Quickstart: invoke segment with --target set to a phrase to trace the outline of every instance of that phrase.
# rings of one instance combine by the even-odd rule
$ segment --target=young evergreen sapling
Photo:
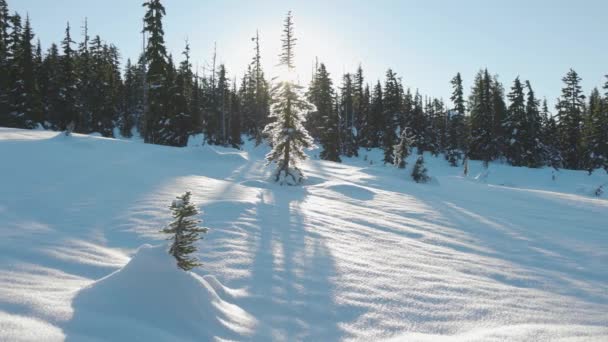
[[[165,228],[161,232],[172,235],[168,239],[172,241],[169,252],[177,261],[177,266],[186,271],[201,265],[197,258],[190,255],[198,250],[194,244],[201,238],[200,233],[207,233],[208,228],[198,226],[202,222],[194,218],[199,213],[195,205],[190,202],[191,192],[186,192],[185,194],[176,198],[170,206],[174,220]]]

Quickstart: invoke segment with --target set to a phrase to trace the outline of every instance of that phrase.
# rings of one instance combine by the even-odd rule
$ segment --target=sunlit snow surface
[[[346,159],[343,164],[318,161],[314,150],[302,169],[308,178],[302,187],[280,187],[268,180],[272,170],[264,166],[265,147],[246,146],[244,151],[197,145],[179,149],[97,137],[0,128],[0,341],[32,341],[167,340],[331,341],[335,340],[448,341],[608,341],[608,199],[593,197],[594,189],[608,181],[605,171],[588,176],[586,172],[535,170],[492,164],[484,175],[479,164],[472,162],[469,177],[461,177],[462,169],[449,167],[444,159],[425,156],[432,183],[416,184],[409,178],[415,155],[405,171],[381,165],[381,151],[361,151],[359,158]],[[169,205],[174,198],[190,189],[210,231],[199,245],[199,257],[205,265],[191,274],[169,269],[158,248],[127,265],[141,244],[165,244],[158,230],[170,220]]]

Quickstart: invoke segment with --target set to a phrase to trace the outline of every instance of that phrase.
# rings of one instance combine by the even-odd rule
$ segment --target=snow
[[[596,341],[608,339],[608,199],[592,195],[599,186],[608,182],[608,174],[598,170],[590,176],[584,171],[518,168],[492,162],[486,171],[479,162],[469,162],[469,177],[462,177],[462,168],[451,168],[443,158],[425,155],[425,164],[435,184],[417,184],[409,177],[417,155],[410,156],[407,170],[382,165],[382,151],[361,149],[359,158],[344,158],[343,165],[312,159],[300,164],[306,178],[300,187],[279,186],[270,180],[274,168],[265,166],[266,147],[247,142],[242,151],[200,144],[200,136],[187,148],[145,145],[136,140],[118,140],[75,134],[0,128],[0,341],[126,341],[133,340],[176,341],[226,340],[281,341],[307,340],[474,341]],[[171,220],[168,203],[190,190],[210,231],[197,247],[203,266],[190,272],[179,271],[166,251],[166,237],[158,231]]]

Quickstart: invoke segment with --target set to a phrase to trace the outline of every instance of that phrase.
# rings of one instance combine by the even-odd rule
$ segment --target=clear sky
[[[352,71],[361,62],[369,81],[374,82],[390,67],[401,76],[406,87],[419,88],[422,93],[448,99],[450,91],[449,81],[456,72],[462,72],[467,93],[476,70],[487,67],[492,74],[498,74],[508,90],[517,75],[530,80],[539,97],[546,96],[551,104],[560,93],[562,76],[572,67],[580,73],[586,94],[595,86],[601,86],[608,71],[608,0],[513,0],[507,1],[473,0],[445,1],[433,0],[376,0],[370,1],[324,0],[291,1],[271,0],[242,1],[164,0],[167,13],[164,23],[168,48],[179,62],[186,37],[190,41],[194,63],[201,68],[212,59],[213,43],[217,41],[218,59],[225,63],[231,75],[240,78],[253,53],[253,44],[250,39],[258,28],[261,36],[262,53],[267,75],[272,76],[279,51],[282,23],[287,10],[293,10],[298,45],[296,51],[298,73],[303,81],[309,80],[315,55],[325,63],[336,83],[342,73]],[[88,17],[90,34],[96,34],[119,47],[124,60],[128,57],[135,58],[141,50],[141,20],[143,16],[142,0],[8,0],[10,9],[30,16],[37,36],[45,47],[62,39],[67,20],[72,24],[74,37],[77,41],[84,17]]]

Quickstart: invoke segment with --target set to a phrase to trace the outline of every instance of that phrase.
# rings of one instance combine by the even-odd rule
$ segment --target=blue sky
[[[360,62],[370,82],[383,77],[386,68],[391,67],[401,76],[405,85],[419,89],[422,93],[448,99],[450,91],[449,80],[457,72],[462,72],[467,92],[476,71],[486,67],[494,74],[498,74],[508,90],[517,75],[530,80],[538,95],[547,97],[551,104],[560,93],[562,76],[572,67],[581,75],[586,94],[595,86],[601,86],[608,71],[608,29],[606,25],[608,1],[604,0],[520,0],[500,1],[476,0],[444,1],[430,0],[424,1],[394,0],[357,1],[335,0],[280,1],[269,0],[242,1],[164,0],[167,16],[164,22],[168,47],[178,61],[186,38],[190,41],[195,66],[202,67],[212,59],[213,43],[217,42],[219,60],[226,64],[231,75],[239,78],[252,56],[253,45],[250,39],[258,28],[261,35],[263,56],[267,74],[272,76],[277,59],[282,22],[287,11],[293,10],[298,44],[296,51],[298,72],[303,81],[309,80],[314,57],[325,63],[336,83],[343,72],[353,71]],[[70,21],[77,41],[84,17],[88,17],[91,36],[96,34],[118,46],[124,59],[137,57],[141,49],[141,19],[143,15],[142,0],[9,0],[9,7],[31,17],[36,34],[45,47],[62,39],[66,22]]]

